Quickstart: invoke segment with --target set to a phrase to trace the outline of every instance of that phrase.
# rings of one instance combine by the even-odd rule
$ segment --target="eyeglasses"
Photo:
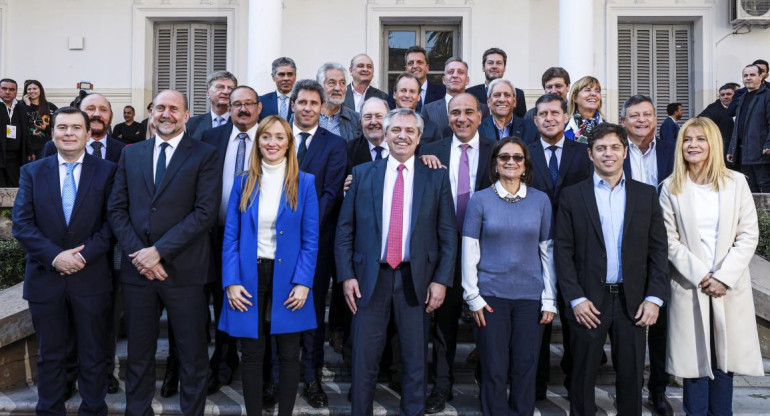
[[[514,162],[518,163],[522,163],[525,159],[524,155],[520,154],[508,155],[510,154],[499,154],[501,155],[497,155],[497,159],[502,162],[507,164],[512,158]]]
[[[230,106],[234,108],[237,109],[245,108],[250,109],[254,109],[258,104],[258,102],[250,102],[246,103],[235,103]]]

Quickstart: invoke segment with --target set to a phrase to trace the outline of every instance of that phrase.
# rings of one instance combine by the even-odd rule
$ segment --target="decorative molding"
[[[0,188],[0,208],[12,208],[19,188]]]

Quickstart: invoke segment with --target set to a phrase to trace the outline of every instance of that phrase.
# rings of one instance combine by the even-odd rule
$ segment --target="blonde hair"
[[[716,124],[708,118],[702,117],[697,117],[689,120],[682,126],[678,134],[675,148],[673,173],[671,177],[671,194],[676,195],[682,192],[685,181],[686,183],[689,168],[689,164],[684,160],[683,146],[684,136],[690,128],[700,128],[705,136],[709,147],[709,155],[706,161],[705,174],[709,184],[711,184],[715,191],[719,191],[724,185],[725,179],[730,177],[730,173],[725,164],[723,157],[723,144],[721,134]]]
[[[280,117],[273,115],[267,117],[260,122],[256,133],[255,142],[250,157],[250,166],[248,171],[239,175],[246,175],[245,182],[241,181],[243,188],[239,209],[243,213],[253,203],[254,199],[253,193],[255,188],[259,189],[260,181],[262,173],[262,156],[259,144],[259,139],[264,132],[276,123],[278,123],[284,128],[288,141],[288,147],[285,156],[287,160],[284,187],[285,198],[292,210],[296,211],[297,206],[299,174],[299,164],[295,152],[294,138],[291,127],[287,121]]]
[[[597,87],[601,90],[601,85],[598,79],[592,76],[584,76],[574,83],[571,88],[569,95],[568,112],[570,116],[574,115],[578,109],[577,106],[576,99],[579,92],[586,87]],[[603,100],[600,93],[599,97],[600,101],[598,111],[601,116],[603,117],[601,110],[603,104]]]

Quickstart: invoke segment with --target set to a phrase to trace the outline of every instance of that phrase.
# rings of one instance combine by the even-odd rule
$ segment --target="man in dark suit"
[[[289,97],[296,80],[296,64],[291,58],[285,57],[281,57],[274,60],[272,64],[271,76],[276,86],[276,91],[265,94],[260,97],[260,101],[262,104],[262,109],[259,115],[260,120],[270,115],[278,115],[286,120],[290,120],[292,113]]]
[[[567,140],[564,136],[564,128],[569,118],[567,111],[567,102],[558,95],[547,94],[540,97],[535,104],[536,114],[534,119],[539,133],[539,139],[528,144],[531,156],[533,171],[532,187],[546,193],[552,204],[552,211],[555,215],[558,209],[558,202],[562,189],[587,179],[592,173],[592,164],[588,156],[586,145],[572,140]],[[546,400],[547,386],[550,379],[550,346],[552,330],[552,324],[547,324],[544,329],[538,365],[536,384],[536,400]],[[565,377],[563,384],[569,392],[572,369],[572,358],[569,327],[563,322],[562,329],[563,345],[564,349],[560,365]],[[560,315],[564,316],[564,302],[557,296],[557,305]]]
[[[396,81],[395,88],[391,102],[393,108],[408,108],[418,113],[417,107],[420,101],[420,86],[419,81],[415,76],[410,73],[405,72],[398,77]],[[424,126],[423,133],[420,140],[422,144],[430,143],[438,140],[442,138],[439,133],[437,125],[431,121],[423,118]]]
[[[717,124],[721,133],[723,142],[723,149],[726,155],[728,150],[731,137],[734,126],[733,118],[728,115],[728,109],[733,98],[737,84],[732,83],[728,83],[719,88],[718,94],[718,98],[712,103],[707,106],[697,117],[707,117]],[[741,170],[733,164],[727,164],[731,169]]]
[[[663,122],[660,128],[660,135],[661,140],[675,143],[680,128],[678,121],[683,115],[682,103],[671,103],[667,105],[666,109],[668,117]]]
[[[517,101],[514,91],[516,89],[510,81],[502,79],[498,79],[491,81],[489,88],[490,94],[487,103],[491,114],[483,118],[479,127],[480,133],[484,136],[498,140],[502,138],[511,136],[522,138],[526,144],[535,141],[537,137],[537,129],[534,123],[530,120],[526,120],[515,115],[514,110],[516,109]]]
[[[319,251],[313,287],[313,293],[316,311],[317,329],[303,332],[303,350],[302,359],[305,377],[303,396],[311,406],[318,408],[328,405],[328,398],[321,386],[321,372],[324,361],[323,345],[325,337],[325,324],[324,319],[327,294],[333,269],[333,256],[334,238],[346,169],[346,145],[344,139],[319,126],[321,110],[325,100],[323,87],[314,80],[301,80],[296,83],[291,96],[293,114],[293,132],[297,145],[297,154],[300,170],[314,175],[316,190],[319,200],[319,224],[322,224],[319,237]]]
[[[424,105],[441,99],[445,96],[446,92],[444,85],[435,84],[428,82],[427,75],[430,69],[430,66],[427,60],[427,53],[424,48],[415,45],[407,49],[405,53],[405,72],[411,73],[419,80],[420,86],[420,99],[415,110],[419,113]]]
[[[67,374],[66,368],[71,338],[77,338],[79,368],[80,414],[106,414],[108,335],[112,285],[111,260],[108,254],[112,246],[112,234],[107,220],[106,209],[116,165],[88,155],[84,152],[89,130],[88,115],[72,107],[63,107],[53,115],[53,141],[58,149],[57,156],[45,158],[21,168],[21,181],[13,212],[13,234],[28,254],[23,297],[28,301],[39,344],[38,373],[38,401],[36,409],[38,414],[65,414]]]
[[[365,54],[358,54],[352,58],[349,69],[352,79],[351,83],[347,85],[345,97],[343,105],[359,114],[364,101],[372,97],[376,97],[384,100],[388,100],[388,94],[372,86],[371,85],[374,73],[373,62],[371,58]]]
[[[0,187],[19,187],[20,166],[28,161],[26,141],[23,134],[26,129],[22,107],[16,99],[17,91],[17,82],[8,78],[0,80],[0,98],[5,106],[5,111],[0,113]]]
[[[120,276],[123,287],[129,353],[126,376],[126,415],[150,415],[155,387],[155,359],[161,304],[167,309],[169,322],[173,327],[180,364],[181,392],[180,396],[181,410],[185,415],[202,415],[205,407],[208,370],[208,360],[206,334],[207,312],[204,285],[209,282],[210,242],[207,231],[215,224],[221,195],[221,171],[218,166],[216,149],[184,133],[184,123],[190,118],[184,95],[172,89],[158,93],[153,102],[153,123],[156,127],[156,137],[125,148],[119,164],[108,208],[110,224],[122,247],[123,254]]]
[[[758,65],[753,64],[745,67],[742,73],[744,84],[748,91],[738,99],[734,128],[727,156],[728,161],[740,165],[742,173],[746,175],[751,190],[755,193],[770,193],[770,90],[763,81]]]
[[[621,123],[627,134],[629,141],[628,156],[624,162],[624,172],[626,177],[656,187],[673,172],[675,140],[660,140],[655,137],[655,128],[657,124],[655,108],[650,97],[641,95],[634,95],[626,100],[621,109]],[[657,323],[650,327],[647,341],[650,355],[650,375],[648,383],[649,394],[648,399],[652,408],[661,416],[673,416],[673,410],[665,394],[666,388],[669,383],[669,375],[665,372],[667,325],[666,306],[664,305]]]
[[[450,184],[455,211],[457,228],[460,233],[465,216],[465,209],[473,192],[487,188],[491,185],[488,173],[491,153],[495,141],[481,135],[478,129],[482,115],[479,103],[472,94],[462,93],[455,96],[449,103],[449,124],[453,134],[439,141],[421,146],[420,155],[436,155],[442,164],[448,167]],[[433,370],[435,374],[435,384],[426,401],[425,413],[431,414],[443,411],[447,400],[453,399],[452,390],[454,380],[452,368],[455,359],[459,318],[462,312],[463,298],[462,279],[460,263],[461,256],[458,251],[451,287],[447,289],[444,304],[434,312],[433,339]]]
[[[490,48],[485,51],[483,55],[482,69],[485,75],[485,82],[468,88],[467,92],[473,95],[482,103],[487,103],[489,96],[489,88],[490,84],[493,80],[500,79],[504,76],[506,70],[507,60],[507,54],[502,49],[496,48]],[[518,118],[523,118],[527,112],[525,97],[524,92],[516,87],[515,92],[516,105],[514,113]],[[485,112],[484,116],[488,115]]]
[[[223,125],[230,122],[229,115],[229,96],[231,91],[238,85],[237,78],[231,73],[227,71],[218,71],[208,75],[207,86],[207,97],[210,102],[210,111],[190,118],[186,125],[186,133],[195,139],[200,139],[206,130]]]
[[[594,176],[562,191],[556,220],[555,261],[559,287],[563,300],[571,306],[562,317],[570,327],[573,358],[573,370],[570,394],[570,415],[592,415],[596,414],[595,383],[605,341],[609,333],[612,346],[612,359],[615,370],[618,414],[641,415],[646,328],[657,321],[660,307],[668,296],[667,265],[667,237],[655,188],[626,177],[621,166],[629,147],[625,131],[621,126],[603,122],[589,133],[588,142],[589,154],[595,169]]]
[[[453,131],[449,128],[448,113],[448,103],[451,98],[459,94],[464,93],[466,87],[469,82],[467,63],[458,58],[451,58],[445,62],[443,81],[446,88],[446,94],[444,98],[425,105],[422,109],[420,114],[424,119],[429,120],[436,124],[439,130],[439,137],[445,137],[451,135]],[[482,114],[486,114],[488,110],[485,104],[481,102]]]
[[[389,158],[361,165],[353,169],[353,183],[345,198],[340,216],[335,255],[339,278],[343,283],[347,304],[353,313],[352,402],[351,414],[371,416],[378,364],[391,314],[398,330],[404,367],[400,413],[406,415],[423,414],[425,405],[427,337],[426,329],[428,314],[440,307],[445,297],[446,288],[452,285],[457,247],[457,232],[449,177],[445,170],[432,170],[415,161],[414,155],[422,128],[422,120],[411,109],[395,109],[388,113],[383,123],[390,154]]]

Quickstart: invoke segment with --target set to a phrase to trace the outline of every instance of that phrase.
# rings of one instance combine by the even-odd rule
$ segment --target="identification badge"
[[[6,128],[6,137],[10,139],[16,139],[17,137],[17,126],[13,125],[7,125]]]

